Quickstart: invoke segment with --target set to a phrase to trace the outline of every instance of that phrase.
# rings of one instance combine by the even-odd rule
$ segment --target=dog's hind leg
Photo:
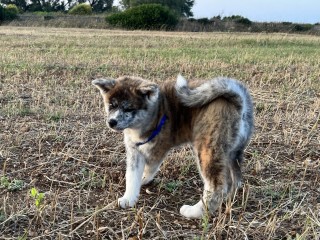
[[[225,135],[220,132],[224,128],[219,128],[219,126],[215,126],[208,134],[197,134],[194,143],[194,149],[197,161],[198,161],[198,166],[204,185],[204,189],[202,199],[196,204],[192,206],[185,205],[180,209],[180,213],[187,218],[201,218],[206,213],[212,214],[220,207],[223,200],[230,189],[228,188],[229,182],[227,181],[230,177],[229,155],[228,150],[228,145],[226,142]]]
[[[180,213],[184,216],[188,218],[200,218],[206,213],[213,214],[220,206],[222,202],[228,191],[228,185],[226,181],[226,173],[227,175],[225,164],[226,158],[225,160],[224,154],[215,153],[213,156],[214,150],[213,152],[211,148],[206,150],[202,149],[201,151],[197,150],[200,171],[204,184],[203,198],[196,204],[192,206],[187,205],[181,206]]]
[[[228,178],[229,184],[228,182],[228,187],[229,191],[233,194],[237,188],[241,185],[242,179],[241,169],[240,165],[243,160],[243,148],[232,153],[231,154],[230,162],[229,165],[230,175]]]

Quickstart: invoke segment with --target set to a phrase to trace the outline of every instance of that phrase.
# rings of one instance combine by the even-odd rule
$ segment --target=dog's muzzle
[[[110,119],[108,122],[109,127],[111,128],[115,128],[117,125],[117,120],[113,119]]]

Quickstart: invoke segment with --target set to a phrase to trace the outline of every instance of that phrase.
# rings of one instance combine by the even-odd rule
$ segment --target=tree
[[[92,8],[94,12],[99,12],[110,11],[112,8],[113,4],[113,0],[88,0],[88,2]]]
[[[130,7],[130,0],[120,0],[119,3],[121,7],[122,5],[122,8],[127,9],[131,8]]]
[[[7,5],[12,4],[16,5],[18,8],[19,9],[23,10],[21,11],[25,11],[27,10],[27,6],[28,6],[27,0],[1,0],[0,2]]]
[[[191,10],[194,4],[194,0],[120,0],[120,5],[125,9],[126,9],[137,6],[143,4],[152,4],[154,3],[163,5],[168,7],[172,10],[176,12],[179,16],[188,17],[192,17],[193,15],[192,11]]]
[[[81,3],[77,5],[76,5],[68,11],[69,14],[78,15],[88,15],[92,14],[92,8],[89,4],[85,3]]]
[[[18,8],[20,10],[24,12],[27,11],[42,11],[47,12],[66,11],[70,9],[79,4],[88,2],[92,8],[94,12],[98,12],[111,11],[112,9],[113,4],[113,0],[0,0],[0,2],[7,5],[10,4],[15,4]]]
[[[18,9],[16,5],[12,4],[10,4],[5,7],[3,7],[0,3],[0,24],[2,20],[3,21],[8,21],[12,20],[16,18],[18,13]]]
[[[64,11],[66,6],[66,4],[64,1],[56,0],[30,0],[30,4],[28,5],[27,6],[26,10],[31,11],[42,11],[46,12],[57,11]]]
[[[16,5],[14,4],[8,4],[6,7],[7,12],[14,17],[14,18],[18,15],[19,11]]]

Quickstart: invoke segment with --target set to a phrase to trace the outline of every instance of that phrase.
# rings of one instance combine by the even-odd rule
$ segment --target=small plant
[[[17,114],[20,116],[28,116],[33,114],[33,112],[29,107],[25,106],[24,106],[19,109],[18,110]]]
[[[264,109],[265,111],[265,107],[264,103],[257,103],[256,106],[256,112],[259,113],[261,113]]]
[[[165,187],[167,191],[171,192],[172,193],[176,190],[177,190],[178,187],[182,185],[181,181],[171,181],[173,182],[168,182]]]
[[[93,171],[86,168],[82,168],[80,171],[81,175],[82,173],[83,178],[81,182],[81,186],[84,187],[100,188],[104,188],[106,184],[106,177],[102,177],[98,175]]]
[[[27,240],[28,238],[28,231],[25,230],[24,234],[18,237],[17,239],[20,240]]]
[[[11,182],[6,176],[2,176],[0,180],[0,186],[1,188],[5,188],[9,191],[15,191],[22,190],[25,184],[24,183],[22,180],[14,179]]]
[[[206,211],[201,220],[202,234],[202,235],[201,239],[205,239],[205,234],[208,232],[209,228],[210,224],[209,226],[210,219],[209,214],[207,208]]]
[[[2,176],[0,180],[0,187],[3,188],[8,188],[8,187],[10,183],[7,177],[6,176]]]
[[[23,186],[24,186],[24,182],[22,180],[14,179],[15,180],[11,181],[8,187],[9,192],[10,191],[13,191],[22,190]]]
[[[35,202],[35,206],[39,209],[41,206],[43,202],[44,198],[44,193],[40,193],[36,188],[32,188],[30,191],[30,194],[33,199],[34,197]]]
[[[79,4],[75,6],[71,9],[70,9],[68,13],[70,14],[77,15],[88,15],[92,14],[92,7],[89,5],[84,3],[80,3],[82,4]]]
[[[4,221],[6,219],[5,216],[4,212],[0,210],[0,223]]]
[[[54,113],[48,116],[48,119],[54,122],[56,122],[60,121],[62,117],[61,113],[57,112],[58,113]]]

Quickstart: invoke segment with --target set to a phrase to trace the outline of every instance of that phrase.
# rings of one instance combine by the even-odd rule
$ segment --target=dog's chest
[[[144,155],[146,159],[148,159],[154,154],[153,151],[153,145],[155,144],[146,143],[148,144],[146,144],[139,146],[136,147],[139,152]]]
[[[127,147],[127,151],[136,151],[138,152],[147,158],[150,158],[154,153],[155,145],[153,142],[149,142],[141,145],[137,145],[137,143],[145,141],[145,139],[141,139],[138,135],[139,134],[132,134],[132,132],[129,133],[131,134],[125,134],[124,137],[125,143]]]

